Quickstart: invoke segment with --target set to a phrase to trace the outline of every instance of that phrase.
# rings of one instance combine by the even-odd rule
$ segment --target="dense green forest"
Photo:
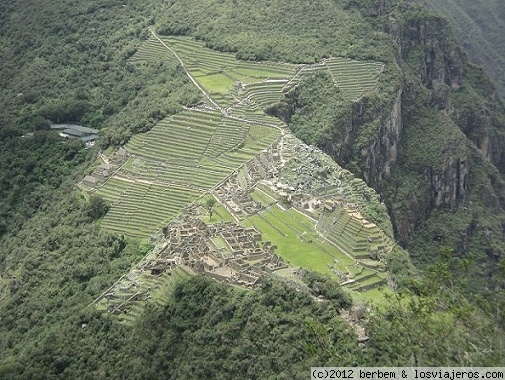
[[[0,3],[0,285],[0,379],[93,378],[307,378],[310,366],[463,365],[503,365],[504,360],[504,205],[502,148],[484,155],[475,141],[480,135],[479,126],[492,137],[503,135],[503,106],[488,96],[489,83],[482,71],[461,61],[462,67],[457,90],[451,93],[451,83],[427,83],[432,69],[423,66],[424,48],[417,34],[419,23],[435,21],[440,28],[434,30],[432,50],[448,59],[451,50],[460,51],[445,34],[443,21],[397,1],[244,1],[95,1],[91,2],[15,0]],[[365,326],[368,342],[358,346],[356,330],[338,314],[340,309],[352,309],[352,300],[338,284],[312,273],[305,274],[303,285],[265,278],[257,289],[247,290],[222,285],[197,276],[178,284],[164,307],[147,306],[143,315],[131,325],[121,324],[111,314],[99,312],[89,304],[152,248],[149,244],[104,232],[96,222],[108,211],[106,202],[78,191],[75,186],[91,166],[98,150],[124,143],[135,133],[146,131],[165,116],[199,102],[199,96],[175,62],[148,62],[133,65],[127,60],[148,36],[150,25],[163,34],[189,34],[220,50],[235,52],[239,58],[311,63],[332,55],[386,62],[377,91],[356,105],[347,101],[319,75],[309,78],[283,101],[284,115],[293,131],[309,142],[319,145],[382,192],[392,213],[397,235],[422,270],[417,272],[404,256],[387,262],[395,292],[388,293],[359,323]],[[376,173],[362,154],[378,136],[401,89],[404,130],[399,133],[403,138],[389,176]],[[102,130],[98,148],[87,150],[76,140],[63,141],[48,128],[50,122],[75,122]],[[430,186],[457,175],[449,170],[456,161],[470,163],[466,185],[448,187],[455,196],[430,194]],[[363,127],[350,138],[345,129],[357,124]],[[487,125],[471,123],[488,112]],[[455,112],[444,112],[446,102],[453,104]],[[470,99],[476,104],[465,114]]]
[[[468,52],[472,61],[484,67],[494,83],[502,98],[505,97],[505,44],[503,40],[503,34],[505,26],[505,4],[499,0],[446,0],[442,1],[434,0],[415,0],[435,11],[442,12],[448,18],[461,44]]]

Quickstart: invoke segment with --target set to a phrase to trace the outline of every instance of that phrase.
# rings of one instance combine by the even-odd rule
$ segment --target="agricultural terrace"
[[[318,70],[329,70],[337,86],[350,98],[357,98],[375,87],[384,64],[373,62],[362,62],[341,58],[331,58],[315,65],[297,65],[267,62],[250,62],[237,60],[233,54],[218,52],[205,47],[203,43],[184,37],[163,37],[161,41],[152,35],[130,59],[131,62],[164,60],[180,58],[190,74],[216,103],[221,107],[220,112],[191,109],[161,121],[149,132],[134,136],[125,147],[129,154],[128,159],[115,174],[97,192],[112,203],[112,208],[103,221],[103,227],[133,237],[147,237],[180,213],[184,207],[214,187],[262,150],[270,146],[280,135],[278,128],[284,127],[284,123],[262,111],[280,101],[284,94],[296,86],[301,78]]]
[[[384,68],[384,64],[377,62],[365,62],[338,57],[324,60],[324,64],[328,69],[335,83],[347,98],[351,99],[358,99],[375,88],[377,84],[380,75]]]
[[[148,237],[179,214],[183,208],[215,186],[262,150],[270,146],[280,136],[277,129],[224,117],[219,113],[194,110],[184,110],[183,112],[161,121],[149,132],[134,136],[125,147],[130,156],[113,177],[98,189],[98,194],[111,202],[113,206],[102,222],[103,227],[116,232],[135,237]]]
[[[375,225],[342,209],[321,215],[302,212],[299,204],[286,209],[275,190],[255,182],[275,169],[267,150],[279,139],[281,162],[295,157],[301,166],[296,172],[307,170],[312,176],[315,168],[304,165],[314,159],[306,146],[296,151],[297,139],[283,131],[286,124],[263,111],[282,100],[285,94],[295,88],[303,77],[319,70],[328,70],[336,86],[351,100],[356,100],[376,87],[383,64],[375,62],[360,62],[342,58],[331,58],[315,65],[297,65],[267,62],[262,63],[238,61],[233,54],[216,52],[189,38],[181,37],[159,37],[153,34],[130,59],[130,63],[179,59],[187,73],[208,99],[201,107],[185,110],[160,122],[149,132],[132,137],[124,148],[120,167],[91,188],[111,203],[112,207],[102,221],[102,226],[111,231],[137,238],[147,238],[176,218],[194,201],[202,202],[234,176],[239,187],[245,187],[255,207],[239,216],[220,200],[211,218],[209,213],[198,220],[208,224],[240,220],[242,225],[259,231],[264,249],[273,248],[287,263],[334,276],[355,291],[365,292],[385,283],[384,266],[371,258],[372,254],[386,251],[390,243]],[[149,298],[162,305],[177,279],[187,276],[191,269],[179,266],[162,269],[163,274],[147,274],[140,263],[95,301],[97,308],[119,314],[123,322],[128,322],[140,314]],[[343,196],[347,199],[345,186],[325,186],[314,190],[323,200]],[[225,255],[232,247],[223,236],[216,235],[210,243]],[[239,273],[241,280],[253,280],[250,275]]]
[[[152,37],[144,42],[137,50],[128,60],[128,61],[132,63],[141,62],[158,62],[164,60],[168,60],[175,61],[175,58],[172,53],[168,50],[156,39],[156,38]]]
[[[189,71],[198,81],[215,99],[222,106],[228,106],[234,104],[234,99],[247,99],[249,103],[263,109],[277,103],[282,99],[283,95],[295,87],[303,76],[310,75],[319,70],[328,70],[333,78],[335,85],[339,87],[345,97],[351,100],[356,100],[376,87],[379,76],[384,68],[384,63],[369,61],[360,61],[339,57],[327,58],[321,63],[310,65],[293,65],[268,62],[262,63],[241,61],[237,60],[233,54],[217,52],[206,47],[201,43],[188,38],[178,37],[164,38],[164,41],[172,47],[186,64]]]
[[[379,262],[370,259],[370,252],[383,250],[388,243],[379,229],[372,223],[361,224],[361,219],[352,218],[342,209],[338,214],[342,222],[334,226],[327,223],[324,230],[318,225],[316,229],[317,222],[294,208],[285,209],[277,204],[275,199],[267,194],[257,189],[252,193],[252,198],[267,207],[256,214],[249,217],[245,223],[253,226],[262,233],[263,239],[268,240],[277,246],[276,252],[290,265],[302,267],[317,272],[331,276],[336,276],[338,280],[346,284],[351,290],[364,291],[381,285],[385,282],[384,266]]]
[[[190,276],[183,268],[176,268],[157,276],[143,273],[136,268],[123,277],[110,288],[106,291],[95,301],[95,305],[98,310],[111,312],[118,315],[119,320],[125,323],[130,323],[142,313],[145,305],[148,300],[159,306],[166,304],[175,284],[180,280]]]
[[[229,106],[239,100],[257,93],[265,93],[263,97],[251,99],[253,101],[259,100],[258,105],[264,109],[265,103],[270,104],[266,99],[273,99],[273,94],[276,94],[274,104],[282,97],[282,85],[295,75],[297,65],[268,62],[264,63],[241,61],[237,60],[233,54],[218,52],[205,47],[203,43],[184,37],[163,38],[164,42],[174,50],[184,62],[189,72],[208,92],[223,107]],[[243,94],[237,93],[238,85],[246,87],[261,83],[260,87],[256,89],[252,88]]]
[[[341,57],[334,57],[326,59],[320,63],[309,65],[297,65],[273,62],[260,62],[242,61],[235,58],[234,54],[220,52],[207,48],[203,42],[196,41],[188,37],[163,37],[161,42],[153,36],[141,46],[129,61],[134,61],[165,59],[174,59],[173,55],[162,43],[170,47],[184,63],[189,72],[217,103],[224,108],[242,107],[244,103],[260,111],[279,102],[285,94],[294,88],[304,76],[311,75],[320,70],[327,70],[331,75],[335,84],[342,92],[344,96],[351,100],[357,100],[368,92],[373,91],[384,68],[384,64],[380,62],[368,61],[359,61]]]

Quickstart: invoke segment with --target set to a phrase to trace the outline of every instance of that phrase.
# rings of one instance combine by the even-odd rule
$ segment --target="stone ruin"
[[[222,185],[215,189],[215,194],[224,205],[229,210],[236,215],[240,215],[243,213],[246,215],[251,215],[256,213],[262,209],[262,205],[252,199],[250,195],[254,188],[260,181],[272,179],[276,176],[281,168],[280,156],[278,152],[278,143],[273,145],[268,149],[264,150],[258,155],[244,165],[244,175],[240,180],[238,175],[231,175]]]
[[[262,242],[260,233],[253,228],[246,228],[232,222],[224,222],[217,224],[207,225],[199,219],[194,219],[189,222],[167,229],[167,244],[154,260],[147,266],[162,274],[163,264],[167,267],[173,263],[191,268],[194,272],[206,275],[221,282],[238,285],[253,286],[262,275],[270,275],[275,271],[287,267],[281,258],[274,253],[275,247],[269,242]],[[213,239],[220,239],[224,244],[220,247]]]

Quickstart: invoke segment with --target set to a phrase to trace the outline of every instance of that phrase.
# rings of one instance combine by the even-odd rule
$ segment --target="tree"
[[[92,195],[89,200],[88,204],[86,206],[86,212],[88,217],[92,220],[96,220],[102,217],[106,214],[109,209],[109,206],[105,200],[101,197],[96,195]]]
[[[211,221],[213,213],[213,212],[217,202],[213,197],[206,199],[204,206],[207,210],[209,214],[209,218]]]

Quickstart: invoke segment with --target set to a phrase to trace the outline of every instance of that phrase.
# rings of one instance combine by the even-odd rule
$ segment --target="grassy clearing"
[[[363,292],[351,291],[351,294],[355,303],[360,301],[373,304],[377,306],[386,305],[387,301],[385,295],[392,295],[393,293],[392,289],[387,286],[383,286],[376,288]]]
[[[225,75],[221,74],[215,74],[211,75],[201,76],[195,79],[211,94],[217,93],[220,94],[226,94],[230,92],[234,85],[234,81]]]
[[[202,205],[202,209],[205,215],[199,218],[207,224],[215,224],[223,222],[230,222],[234,220],[231,214],[213,197],[210,194],[204,197],[198,202]],[[216,202],[213,208],[212,215],[211,219],[208,211],[205,207],[205,203],[206,203],[208,199],[212,199]]]
[[[287,69],[286,71],[276,70],[270,68],[266,65],[258,65],[258,68],[246,68],[239,65],[234,69],[230,71],[230,75],[236,78],[240,81],[244,83],[252,83],[261,82],[265,80],[270,78],[274,79],[288,79],[293,76],[295,71],[295,66],[291,70]]]
[[[261,232],[264,240],[268,240],[278,247],[276,251],[284,260],[291,265],[303,267],[317,272],[332,275],[330,268],[333,262],[333,257],[316,246],[301,239],[292,231],[281,225],[275,226],[260,215],[256,215],[250,218],[250,222]]]
[[[277,200],[273,198],[266,193],[257,188],[255,188],[253,192],[251,194],[252,199],[256,201],[256,202],[260,202],[263,206],[269,206],[274,204],[277,203]]]
[[[216,246],[216,247],[220,248],[223,252],[230,252],[230,248],[225,239],[220,236],[216,236],[212,238],[212,240]]]

